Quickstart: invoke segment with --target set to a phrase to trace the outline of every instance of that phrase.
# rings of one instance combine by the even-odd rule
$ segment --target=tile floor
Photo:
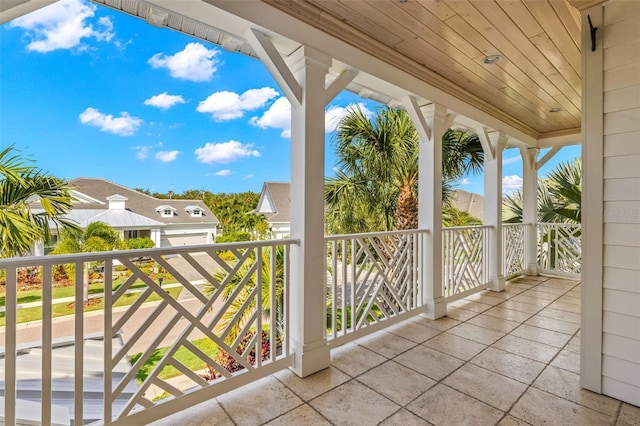
[[[576,281],[543,277],[521,277],[510,282],[503,293],[482,292],[448,305],[448,317],[432,321],[419,316],[333,350],[331,367],[303,380],[286,370],[154,423],[165,425],[404,425],[494,425],[640,425],[640,408],[579,388],[580,313],[580,285]]]

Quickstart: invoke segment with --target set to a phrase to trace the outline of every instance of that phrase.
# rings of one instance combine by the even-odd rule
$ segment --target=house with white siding
[[[269,238],[287,238],[291,233],[290,202],[290,184],[282,182],[264,182],[255,213],[264,215],[268,224]]]
[[[73,209],[64,217],[74,222],[83,228],[94,222],[104,222],[120,233],[121,239],[126,240],[131,238],[146,237],[154,241],[155,247],[176,247],[192,245],[210,244],[214,242],[219,221],[206,205],[200,200],[159,199],[143,193],[103,179],[95,178],[78,178],[69,182],[73,199]],[[45,250],[41,243],[35,247],[35,254],[43,254]]]

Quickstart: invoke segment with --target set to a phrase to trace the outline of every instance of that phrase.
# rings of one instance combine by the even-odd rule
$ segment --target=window
[[[169,209],[164,209],[162,212],[162,216],[165,217],[172,217],[173,215],[173,210]]]
[[[191,211],[191,216],[194,217],[201,217],[202,215],[202,211],[199,209],[195,209]]]
[[[128,230],[126,233],[126,239],[129,239],[138,238],[138,230]]]

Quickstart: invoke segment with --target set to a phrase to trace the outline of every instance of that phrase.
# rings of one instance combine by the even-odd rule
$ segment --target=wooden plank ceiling
[[[581,33],[579,12],[565,0],[321,0],[261,0],[266,3],[407,72],[477,107],[499,116],[518,128],[535,137],[543,137],[579,132],[581,120]],[[484,57],[498,54],[503,58],[495,64],[483,64]]]

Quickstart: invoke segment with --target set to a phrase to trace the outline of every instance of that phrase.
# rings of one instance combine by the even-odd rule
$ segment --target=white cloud
[[[88,107],[85,111],[80,114],[79,118],[82,124],[97,127],[102,131],[112,133],[121,136],[130,136],[134,134],[142,124],[143,120],[137,117],[132,117],[126,112],[121,112],[119,117],[115,117],[111,114],[107,115],[92,107]]]
[[[521,161],[521,156],[519,155],[515,155],[517,156],[508,157],[504,157],[503,160],[503,166],[504,166],[517,163]]]
[[[166,110],[179,103],[186,103],[185,99],[180,95],[170,95],[166,92],[154,96],[144,101],[144,105],[147,105],[155,107]]]
[[[462,178],[460,182],[460,185],[469,185],[473,183],[467,178]]]
[[[520,176],[516,175],[509,176],[505,176],[502,181],[502,190],[504,194],[510,193],[516,191],[521,188],[523,184],[523,180]]]
[[[251,117],[250,124],[263,128],[277,128],[282,129],[281,137],[289,138],[291,135],[291,106],[288,100],[284,97],[279,97],[261,117]],[[327,109],[325,113],[325,132],[334,132],[340,121],[348,112],[354,108],[361,108],[367,117],[373,113],[366,108],[364,104],[359,103],[357,104],[351,104],[345,107],[336,106],[332,106]]]
[[[136,146],[131,148],[136,151],[136,158],[139,159],[144,159],[148,158],[149,153],[153,147],[153,146],[148,145],[146,146]]]
[[[253,144],[242,144],[241,142],[230,140],[231,141],[219,143],[207,143],[202,147],[196,149],[195,153],[198,160],[203,163],[228,163],[244,157],[260,157],[260,152],[252,149]]]
[[[83,39],[92,39],[109,42],[114,37],[112,21],[107,17],[98,18],[96,28],[86,20],[95,16],[96,5],[85,3],[80,0],[64,0],[18,18],[10,22],[10,27],[18,27],[26,30],[30,41],[27,46],[27,50],[44,53],[60,49],[67,49],[86,50],[87,46],[83,43]]]
[[[282,137],[290,137],[291,117],[291,106],[286,97],[279,97],[261,117],[253,117],[250,119],[250,123],[261,128],[277,128],[282,129]]]
[[[363,103],[359,103],[357,104],[351,104],[346,107],[335,106],[331,106],[326,110],[325,117],[325,132],[329,133],[335,131],[338,125],[344,116],[345,116],[351,111],[355,109],[360,109],[365,115],[365,116],[369,117],[374,113],[367,109]]]
[[[173,55],[166,55],[162,53],[157,53],[147,61],[154,68],[167,68],[171,76],[175,78],[199,82],[210,81],[213,75],[217,70],[218,61],[215,57],[221,52],[216,49],[208,49],[201,43],[193,42],[186,45],[183,50]]]
[[[251,89],[241,94],[225,91],[215,92],[204,100],[200,102],[197,108],[197,112],[207,113],[211,113],[213,118],[217,121],[222,121],[234,119],[242,117],[245,111],[253,110],[264,106],[270,100],[277,96],[276,90],[269,87],[264,87],[259,89]]]
[[[249,180],[247,179],[251,179],[255,176],[253,174],[249,174],[243,177],[245,178],[242,179]]]
[[[232,173],[231,170],[227,169],[222,169],[224,170],[220,170],[214,173],[215,176],[220,176],[225,177],[223,176],[228,176]]]
[[[177,159],[177,157],[180,153],[180,151],[174,150],[172,151],[161,151],[157,152],[154,156],[154,158],[159,160],[163,162],[171,162]]]

